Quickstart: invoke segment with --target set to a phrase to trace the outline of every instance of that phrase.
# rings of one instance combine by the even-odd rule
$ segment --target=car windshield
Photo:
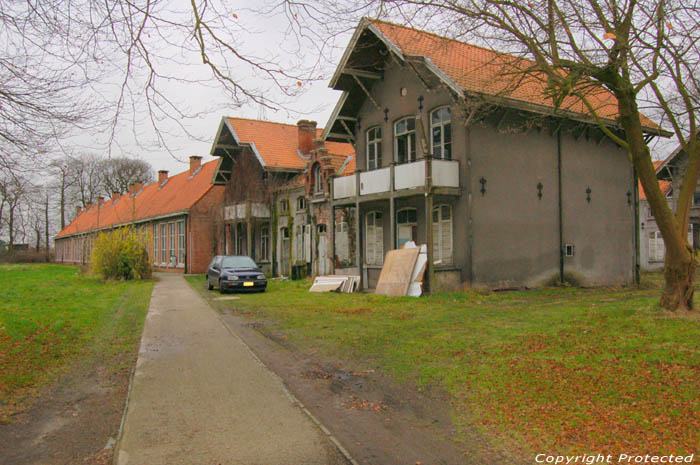
[[[249,257],[243,256],[228,256],[224,257],[221,264],[222,268],[257,268],[257,266],[253,260]]]

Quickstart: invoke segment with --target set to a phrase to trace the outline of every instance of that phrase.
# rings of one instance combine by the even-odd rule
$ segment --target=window
[[[297,198],[297,211],[302,211],[306,209],[306,201],[305,197],[301,196]]]
[[[383,252],[383,231],[382,212],[374,211],[366,214],[366,246],[365,263],[369,265],[381,265],[383,262],[384,253]]]
[[[336,223],[336,232],[338,233],[343,232],[347,232],[348,226],[347,222],[343,221]]]
[[[395,123],[395,150],[397,163],[405,163],[413,161],[416,159],[416,152],[415,121],[415,117],[407,117]]]
[[[167,255],[166,232],[166,227],[167,227],[166,223],[160,223],[160,240],[161,252],[160,263],[164,265],[167,261]]]
[[[433,239],[433,259],[435,264],[451,264],[453,251],[452,242],[452,210],[450,205],[439,205],[433,209],[433,223],[432,227]]]
[[[177,222],[178,234],[178,257],[177,261],[178,265],[184,265],[185,257],[185,222],[186,221],[182,220]]]
[[[287,198],[280,200],[280,212],[283,213],[283,214],[288,212],[289,210],[289,203]]]
[[[397,247],[400,248],[407,242],[416,240],[417,220],[417,212],[415,208],[407,208],[398,211],[396,215],[397,233]]]
[[[376,169],[382,166],[381,141],[382,138],[381,127],[375,127],[369,129],[367,132],[367,170],[371,170]]]
[[[269,230],[269,226],[266,225],[261,227],[261,248],[260,252],[262,257],[260,257],[261,261],[269,261],[269,251],[270,243]]]
[[[168,226],[169,231],[169,254],[168,261],[170,264],[171,258],[175,258],[176,254],[175,245],[175,223],[171,222]]]
[[[321,165],[318,163],[314,165],[313,171],[314,193],[321,193],[324,191],[323,186],[323,181],[322,170]]]
[[[317,225],[317,232],[320,234],[326,233],[327,231],[327,225],[322,223]]]
[[[663,261],[665,257],[665,245],[663,240],[659,231],[651,231],[648,235],[648,259],[650,262],[655,261]]]
[[[431,114],[431,141],[432,153],[435,158],[450,160],[452,155],[451,148],[451,113],[449,107],[444,107],[434,110]]]
[[[652,219],[654,218],[654,215],[652,210],[651,207],[648,207],[647,210],[647,218]]]

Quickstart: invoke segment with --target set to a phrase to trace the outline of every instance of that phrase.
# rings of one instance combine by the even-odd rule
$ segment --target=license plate
[[[249,287],[254,286],[254,282],[244,282],[244,287]]]

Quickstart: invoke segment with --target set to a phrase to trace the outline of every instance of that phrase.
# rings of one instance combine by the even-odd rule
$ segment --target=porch
[[[230,205],[224,206],[224,225],[225,229],[224,240],[224,250],[226,254],[249,256],[268,273],[272,273],[271,248],[272,241],[270,223],[271,218],[269,205],[259,202],[252,202],[248,201]]]

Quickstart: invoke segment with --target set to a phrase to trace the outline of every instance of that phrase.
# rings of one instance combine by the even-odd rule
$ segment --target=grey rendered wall
[[[564,231],[564,243],[575,245],[575,256],[565,258],[565,275],[575,283],[586,286],[631,284],[634,279],[635,247],[634,204],[628,202],[627,192],[634,192],[634,182],[632,165],[625,151],[606,139],[600,145],[581,137],[577,142],[572,135],[564,133],[562,137],[562,167]],[[586,198],[586,188],[591,188],[590,203]]]
[[[471,175],[473,231],[472,248],[472,285],[500,288],[543,285],[557,280],[559,276],[559,247],[557,153],[556,138],[543,131],[500,133],[493,128],[477,125],[467,129],[471,152]],[[542,183],[542,199],[538,198],[537,183]],[[485,193],[481,194],[481,178],[485,179]]]

